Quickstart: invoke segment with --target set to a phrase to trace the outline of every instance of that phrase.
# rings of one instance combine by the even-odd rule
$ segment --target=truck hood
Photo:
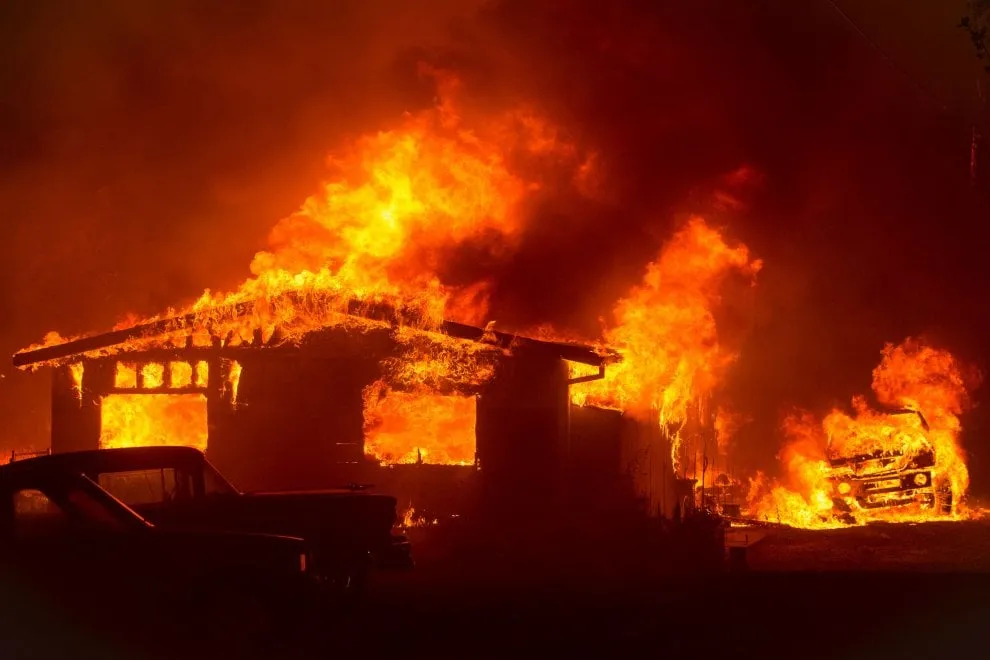
[[[146,550],[142,556],[151,557],[156,553],[172,562],[194,565],[214,565],[220,569],[250,569],[291,573],[300,572],[300,558],[307,550],[307,543],[301,538],[273,534],[174,528],[170,529],[155,527],[149,530],[144,539]]]
[[[396,498],[387,495],[345,490],[322,491],[250,493],[224,498],[216,503],[224,512],[224,518],[238,522],[237,529],[255,529],[292,536],[300,536],[308,539],[329,536],[339,538],[388,538],[396,519]]]

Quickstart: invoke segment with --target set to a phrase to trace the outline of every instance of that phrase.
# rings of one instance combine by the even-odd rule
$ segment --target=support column
[[[113,384],[115,362],[111,360],[83,361],[81,387],[78,387],[69,365],[56,367],[52,373],[51,406],[51,449],[53,453],[98,449],[101,428],[101,399]]]

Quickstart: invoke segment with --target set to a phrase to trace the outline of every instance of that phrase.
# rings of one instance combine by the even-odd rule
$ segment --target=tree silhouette
[[[959,27],[967,31],[975,49],[977,58],[984,61],[984,70],[990,73],[990,53],[987,46],[988,28],[990,24],[990,0],[972,0],[967,3],[970,12],[960,20]]]

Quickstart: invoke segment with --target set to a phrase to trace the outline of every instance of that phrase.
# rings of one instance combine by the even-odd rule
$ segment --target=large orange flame
[[[486,281],[442,282],[445,257],[460,247],[471,246],[478,253],[497,258],[515,249],[526,221],[525,201],[545,185],[541,175],[564,168],[579,171],[578,151],[530,108],[521,106],[469,125],[459,112],[460,84],[456,77],[434,71],[425,71],[436,79],[441,102],[436,108],[406,118],[402,126],[360,138],[346,150],[330,159],[334,177],[320,193],[308,199],[298,212],[278,223],[270,236],[271,249],[257,254],[250,267],[254,275],[233,294],[205,294],[193,308],[209,316],[235,303],[253,302],[256,310],[244,329],[248,333],[259,327],[294,327],[303,332],[336,322],[325,315],[334,309],[302,310],[297,304],[274,309],[270,302],[286,292],[318,291],[330,298],[373,302],[390,301],[409,311],[421,327],[433,328],[445,317],[476,324],[486,320],[488,294]]]
[[[473,461],[473,443],[465,440],[471,422],[459,422],[455,434],[448,423],[442,430],[444,449],[431,440],[410,438],[413,429],[429,436],[424,420],[443,419],[467,409],[463,398],[448,398],[451,380],[472,388],[487,379],[492,371],[484,350],[435,332],[444,318],[477,324],[485,319],[488,305],[488,281],[458,275],[454,284],[444,271],[452,251],[465,248],[485,259],[498,259],[516,249],[527,220],[527,202],[550,182],[588,191],[596,161],[578,150],[531,107],[520,106],[470,119],[460,105],[461,82],[454,76],[424,67],[422,73],[435,81],[440,101],[434,108],[406,116],[399,126],[360,138],[330,159],[332,178],[295,213],[276,224],[269,238],[270,248],[254,256],[250,276],[234,293],[205,292],[190,308],[167,311],[169,316],[193,314],[192,330],[186,322],[163,339],[178,346],[192,333],[195,345],[209,346],[214,337],[227,337],[231,345],[253,341],[256,331],[268,342],[277,327],[282,341],[290,341],[311,331],[330,326],[365,328],[386,323],[360,319],[346,313],[384,304],[392,308],[403,326],[394,337],[407,348],[407,354],[384,365],[390,383],[376,388],[371,411],[369,454],[386,462],[417,460],[460,463]],[[139,399],[105,399],[104,429],[121,429],[134,422]],[[120,377],[152,387],[162,385],[162,365],[148,365]],[[163,342],[161,335],[134,340],[99,354],[142,349]],[[125,444],[152,437],[143,431],[130,434],[114,431],[106,442]],[[396,432],[402,415],[419,421],[406,432]],[[233,370],[229,386],[236,401],[239,369]],[[142,407],[155,410],[158,399],[148,398]],[[44,345],[65,341],[53,332]],[[123,325],[133,326],[138,320],[130,317]],[[418,392],[419,399],[397,391]]]
[[[102,399],[100,448],[109,448],[158,445],[183,445],[205,450],[207,446],[207,413],[206,398],[201,394],[112,394]]]
[[[781,454],[786,473],[786,483],[771,483],[761,476],[754,480],[750,498],[753,513],[762,518],[800,527],[828,527],[842,524],[836,515],[833,498],[842,494],[832,479],[837,473],[832,463],[837,459],[874,457],[896,476],[897,469],[919,455],[934,451],[930,482],[941,498],[951,492],[951,507],[917,506],[913,503],[889,507],[863,508],[854,505],[851,518],[844,518],[845,523],[875,520],[904,521],[928,520],[943,514],[958,517],[965,515],[963,500],[968,488],[968,474],[959,441],[961,427],[959,416],[969,405],[968,391],[979,383],[979,375],[965,369],[948,351],[930,346],[919,340],[910,338],[900,344],[884,346],[882,361],[873,372],[873,389],[880,404],[897,410],[881,411],[871,410],[861,395],[852,400],[853,415],[836,409],[819,421],[809,414],[789,417],[784,426],[788,442]]]
[[[623,361],[607,369],[605,378],[571,387],[574,403],[641,412],[657,411],[662,425],[678,425],[687,419],[689,405],[710,395],[737,355],[720,343],[714,313],[719,303],[724,282],[734,274],[753,279],[762,266],[762,261],[752,259],[746,245],[729,245],[721,233],[698,217],[694,217],[664,245],[657,260],[648,265],[643,282],[617,303],[614,312],[616,324],[605,333],[604,342],[621,353]],[[672,459],[676,469],[681,458],[675,441]]]

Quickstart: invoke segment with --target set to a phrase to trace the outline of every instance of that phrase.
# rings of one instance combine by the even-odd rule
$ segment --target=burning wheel
[[[935,492],[935,509],[938,514],[947,516],[952,514],[953,504],[953,494],[949,484],[943,482],[936,487]]]

